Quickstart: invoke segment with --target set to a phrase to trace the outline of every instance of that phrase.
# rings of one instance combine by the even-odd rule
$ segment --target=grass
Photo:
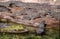
[[[0,39],[60,39],[60,37],[57,35],[51,35],[50,37],[50,35],[38,36],[37,36],[33,34],[27,35],[15,34],[11,34],[5,33],[1,34],[0,32]]]
[[[0,39],[60,39],[59,34],[59,29],[57,28],[58,29],[55,28],[51,28],[53,29],[49,29],[46,31],[46,35],[40,36],[37,35],[37,36],[34,34],[13,34],[9,33],[11,34],[7,33],[0,33]]]
[[[59,34],[59,27],[54,27],[52,28],[46,29],[46,34],[42,36],[37,35],[33,34],[18,34],[6,33],[0,33],[0,39],[60,39]]]
[[[10,34],[12,35],[8,34],[1,34],[0,37],[0,39],[40,39],[42,37],[38,36],[32,35],[27,35],[15,34]]]

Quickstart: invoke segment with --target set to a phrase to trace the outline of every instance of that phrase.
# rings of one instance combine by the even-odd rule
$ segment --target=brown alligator
[[[57,10],[56,6],[57,8],[57,5],[53,5],[47,4],[43,3],[45,4],[32,3],[24,3],[16,1],[11,1],[7,2],[3,2],[5,3],[0,2],[0,20],[5,21],[9,21],[20,24],[28,25],[32,27],[36,27],[35,28],[43,21],[45,21],[45,24],[47,24],[46,28],[47,26],[47,28],[54,27],[56,27],[51,25],[58,25],[59,23],[59,21],[57,17],[59,17],[59,14],[60,14],[59,11],[55,11],[56,8]],[[58,13],[57,15],[55,14]],[[59,8],[59,10],[60,10],[60,9]],[[60,19],[60,18],[59,18],[59,19]]]

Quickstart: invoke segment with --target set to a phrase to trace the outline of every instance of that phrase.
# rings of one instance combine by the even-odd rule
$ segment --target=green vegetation
[[[13,34],[9,33],[11,34],[7,33],[0,33],[0,39],[60,39],[59,34],[59,27],[53,27],[55,28],[47,29],[46,31],[46,35],[40,36],[37,35],[37,36],[34,34]]]
[[[22,25],[14,25],[10,26],[5,27],[7,28],[2,28],[1,31],[7,31],[5,32],[12,30],[16,30],[16,31],[24,29]]]
[[[59,34],[59,26],[55,27],[47,29],[46,30],[46,34],[42,36],[37,35],[33,34],[18,34],[6,33],[0,33],[0,39],[60,39]],[[3,30],[7,30],[7,31],[16,29],[16,30],[20,29],[24,29],[23,28],[24,25],[20,25],[14,24],[11,23],[11,26],[8,26],[8,28],[3,28]],[[29,28],[28,27],[28,29],[29,29]],[[32,29],[31,28],[31,30],[32,30]]]

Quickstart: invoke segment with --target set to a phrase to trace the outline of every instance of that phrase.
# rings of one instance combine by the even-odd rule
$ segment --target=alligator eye
[[[31,9],[33,8],[29,8],[27,9]]]
[[[31,8],[26,8],[29,9],[33,9]]]
[[[14,3],[10,3],[9,6],[10,7],[12,7],[16,5]]]
[[[11,16],[9,17],[15,18],[15,16]]]

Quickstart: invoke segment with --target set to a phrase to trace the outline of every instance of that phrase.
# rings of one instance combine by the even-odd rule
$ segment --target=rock
[[[45,26],[45,21],[44,21],[40,23],[37,28],[36,31],[37,34],[42,34],[45,30],[46,24]]]
[[[0,28],[4,28],[8,26],[10,26],[10,24],[2,22],[2,24],[0,21]]]

